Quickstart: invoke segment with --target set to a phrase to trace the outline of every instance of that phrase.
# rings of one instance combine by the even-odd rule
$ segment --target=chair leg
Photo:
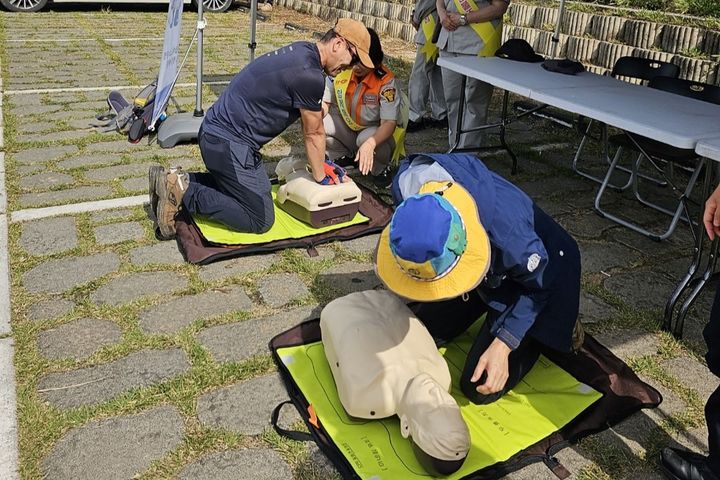
[[[588,172],[581,170],[578,166],[581,153],[590,137],[590,129],[593,123],[593,119],[589,123],[584,135],[573,159],[572,166],[572,170],[579,175],[597,183],[603,183],[603,178],[594,175]],[[607,127],[605,124],[601,124],[601,141],[603,145],[603,149],[602,156],[609,165],[611,162],[609,156],[609,145],[607,139]],[[627,189],[630,185],[631,178],[629,176],[628,181],[625,185],[621,186],[610,183],[608,185],[609,188],[620,191]],[[618,154],[622,151],[619,149],[617,153]],[[626,168],[625,171],[630,172]]]
[[[674,216],[678,209],[672,210],[668,209],[643,197],[639,187],[639,183],[637,180],[633,186],[633,193],[636,199],[642,204],[667,215]],[[684,192],[679,194],[677,198],[689,198],[696,183],[702,163],[702,161],[692,173]],[[675,193],[679,193],[680,191],[671,179],[664,183],[671,186],[672,191]],[[637,161],[637,170],[639,171],[640,165],[644,156],[642,154]],[[687,222],[692,221],[685,215],[681,215],[680,220]],[[671,162],[670,166],[674,165]]]

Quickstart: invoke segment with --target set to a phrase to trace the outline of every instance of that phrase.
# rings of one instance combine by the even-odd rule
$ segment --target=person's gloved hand
[[[323,166],[324,170],[325,176],[322,181],[318,182],[322,185],[330,185],[343,183],[345,181],[346,171],[341,167],[328,158],[326,158]]]

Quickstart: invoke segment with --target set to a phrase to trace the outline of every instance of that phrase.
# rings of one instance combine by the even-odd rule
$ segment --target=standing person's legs
[[[491,319],[494,312],[489,310],[485,323],[478,334],[467,357],[460,381],[461,390],[472,402],[479,405],[493,403],[519,383],[522,379],[533,367],[540,355],[539,344],[530,338],[525,338],[516,349],[510,353],[508,370],[509,376],[503,389],[497,393],[486,395],[479,393],[475,388],[485,382],[486,376],[485,372],[477,382],[470,382],[479,359],[495,338],[490,332]]]
[[[422,45],[418,45],[415,59],[410,76],[408,86],[409,112],[409,120],[413,122],[421,122],[426,112],[426,107],[430,91],[430,80],[428,76],[427,64],[425,60],[425,54],[421,51]]]
[[[708,440],[709,452],[708,464],[716,476],[720,477],[720,385],[709,398],[705,407],[706,420],[709,434]],[[714,304],[711,312],[710,319],[703,333],[708,349],[706,359],[709,370],[715,375],[720,377],[720,285],[715,296]]]
[[[375,155],[371,172],[372,175],[378,175],[384,171],[390,163],[395,143],[392,137],[382,144],[376,147],[375,151]],[[377,131],[377,127],[368,127],[360,132],[357,136],[355,153],[360,146]]]
[[[330,159],[335,160],[343,156],[354,156],[356,151],[356,143],[357,133],[350,129],[342,118],[337,108],[331,107],[329,113],[324,117],[323,121],[326,137],[326,152]]]
[[[459,112],[460,94],[462,83],[463,75],[457,73],[446,68],[441,68],[441,74],[443,87],[444,97],[447,109],[448,129],[448,140],[450,147],[456,143],[456,130]],[[456,57],[456,54],[448,53],[441,50],[439,54],[441,58],[446,57]]]
[[[274,222],[274,214],[270,183],[260,156],[246,145],[229,141],[207,134],[201,134],[199,140],[203,160],[212,178],[204,174],[192,174],[190,184],[183,198],[183,203],[189,212],[207,217],[220,222],[237,231],[259,233],[267,231]]]
[[[434,62],[428,64],[429,71],[428,76],[430,84],[430,98],[431,114],[433,119],[439,121],[446,121],[448,114],[443,87],[443,82],[441,68]]]

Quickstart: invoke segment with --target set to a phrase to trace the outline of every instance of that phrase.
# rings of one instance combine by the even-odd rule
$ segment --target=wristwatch
[[[463,26],[467,25],[468,23],[467,19],[467,15],[465,14],[461,14],[459,18],[460,18],[460,25]]]

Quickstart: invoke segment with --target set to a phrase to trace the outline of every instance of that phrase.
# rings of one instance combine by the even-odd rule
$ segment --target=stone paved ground
[[[157,242],[144,206],[11,223],[9,234],[12,299],[12,338],[15,343],[21,476],[25,479],[158,479],[162,478],[323,479],[337,476],[316,447],[280,439],[267,427],[271,409],[286,396],[265,347],[271,336],[315,315],[334,296],[379,286],[370,261],[377,235],[322,247],[315,259],[296,249],[198,267],[184,263],[174,242]],[[659,478],[655,464],[659,447],[679,443],[698,450],[707,449],[701,406],[718,381],[704,369],[700,331],[710,309],[710,294],[702,296],[687,322],[685,342],[679,343],[656,328],[665,299],[688,263],[691,235],[684,229],[660,245],[600,218],[591,210],[595,184],[570,172],[569,161],[577,139],[573,132],[541,120],[531,119],[512,125],[508,136],[520,159],[521,172],[512,179],[576,236],[583,254],[582,320],[597,337],[663,393],[665,400],[659,410],[639,412],[621,424],[557,454],[577,479]],[[130,145],[120,135],[92,133],[86,123],[105,106],[103,99],[112,85],[143,85],[155,75],[165,13],[95,8],[79,11],[71,8],[31,15],[0,14],[0,57],[2,61],[4,141],[9,211],[143,194],[147,166],[153,163],[199,168],[201,162],[195,145],[163,150],[155,145]],[[247,61],[248,14],[236,9],[226,14],[208,16],[205,71],[210,79],[226,79]],[[270,21],[258,24],[260,53],[328,28],[328,23],[277,8]],[[408,136],[408,151],[441,151],[447,147],[444,132],[430,130]],[[406,83],[413,46],[388,38],[385,46],[402,81]],[[301,146],[297,128],[292,128],[263,151],[270,163]],[[541,463],[512,474],[513,479],[554,478]],[[483,157],[492,168],[509,175],[508,158],[498,153]],[[626,213],[639,213],[638,205],[626,199],[615,199],[612,206]],[[192,109],[193,88],[177,88],[178,101]],[[138,48],[137,41],[117,39],[131,30],[116,25],[132,26],[131,36],[156,38]],[[191,55],[178,81],[192,82],[195,55]],[[204,100],[210,105],[223,85],[207,85]],[[308,33],[283,29],[286,20],[309,26]],[[196,17],[184,13],[184,46]],[[299,427],[298,417],[288,412],[282,423]],[[642,213],[643,221],[654,226],[662,219]]]

